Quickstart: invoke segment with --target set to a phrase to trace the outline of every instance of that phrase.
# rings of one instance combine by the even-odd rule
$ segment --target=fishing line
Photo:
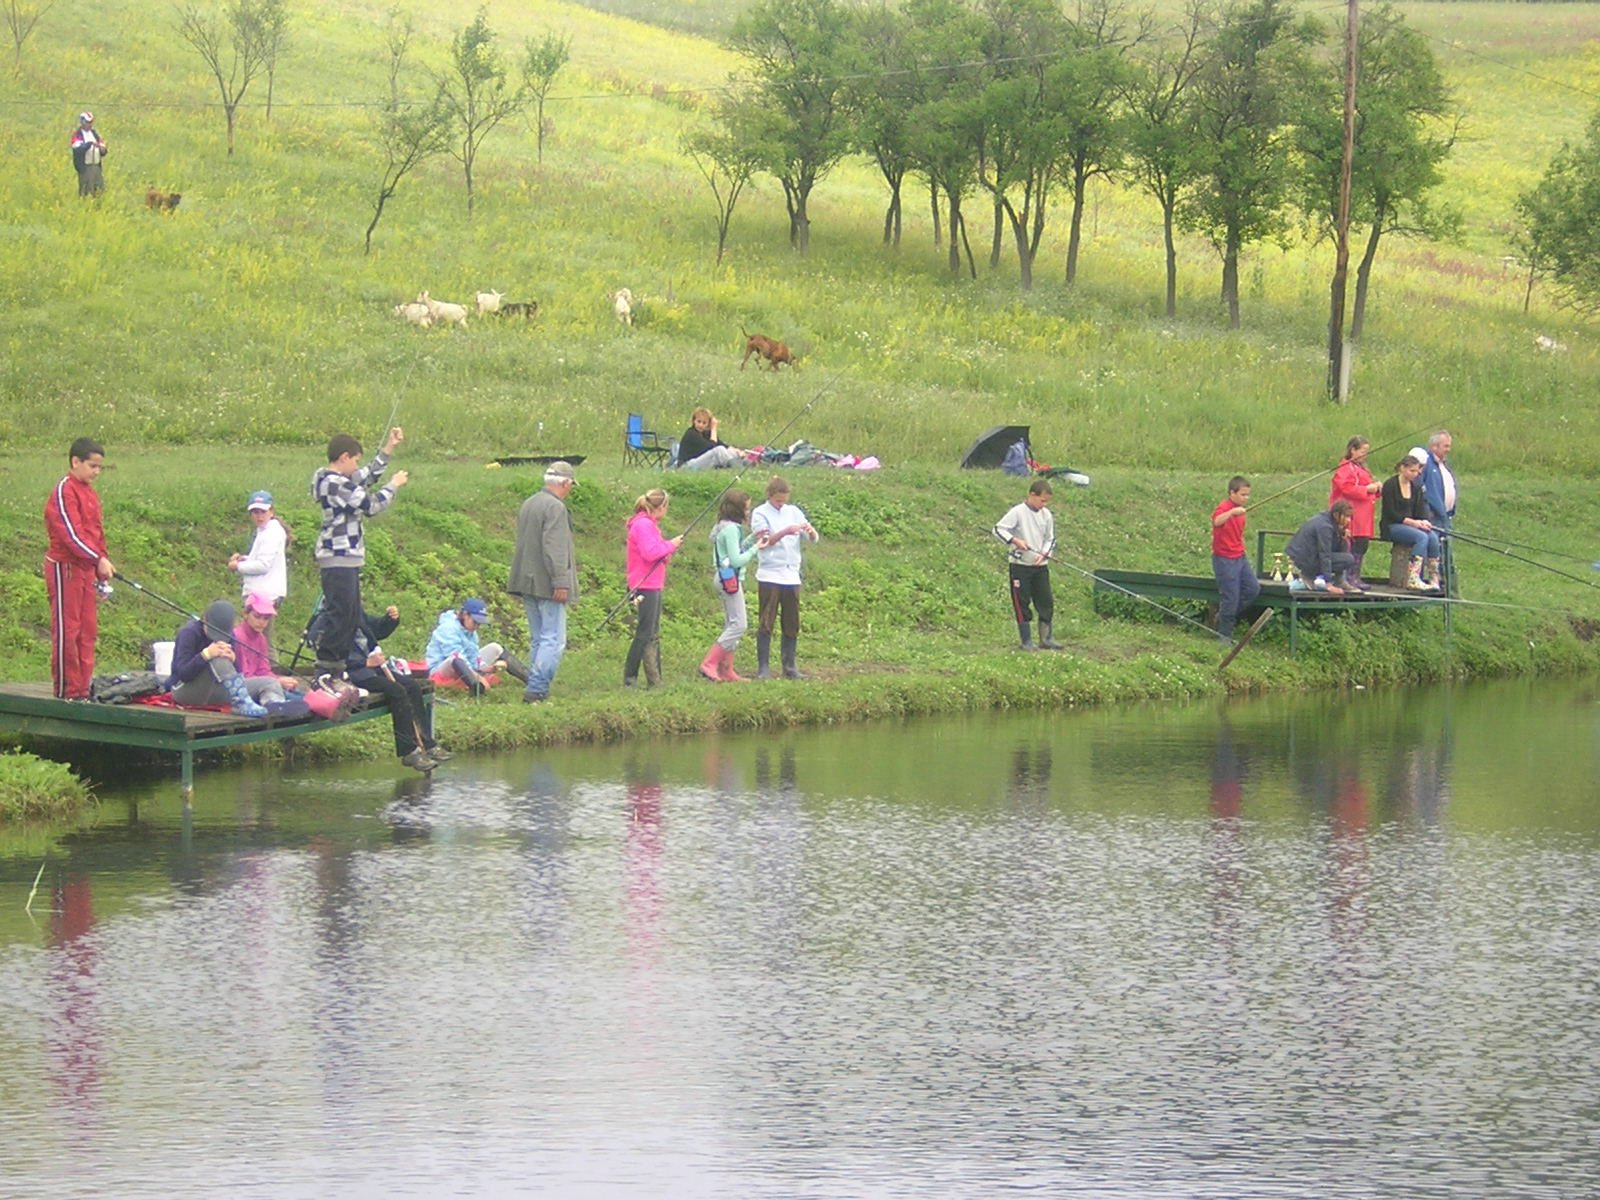
[[[1458,539],[1474,547],[1497,553],[1523,563],[1534,566],[1592,589],[1598,587],[1593,581],[1550,566],[1536,560],[1510,551],[1453,530],[1444,531],[1446,537]]]
[[[764,462],[762,458],[745,463],[732,477],[729,481],[695,516],[683,529],[680,538],[686,537],[703,518],[719,504],[724,496],[736,486],[745,473]],[[766,450],[781,442],[783,437],[822,397],[836,382],[839,372],[833,371],[824,381],[822,385],[776,434],[764,443]],[[623,598],[607,613],[590,636],[597,636],[603,632],[619,612],[633,601],[641,589],[635,587],[628,589]]]
[[[1525,550],[1564,560],[1586,563],[1591,563],[1590,558],[1558,552],[1505,539],[1497,536],[1487,535],[1469,535],[1475,537],[1483,537],[1487,540],[1496,544]],[[1454,536],[1459,536],[1465,540],[1470,536],[1463,533],[1456,527],[1452,526],[1450,533]]]
[[[1246,513],[1250,512],[1309,483],[1330,475],[1339,469],[1344,460],[1334,466],[1304,479],[1247,506]],[[1431,422],[1418,430],[1408,432],[1375,446],[1369,446],[1367,453],[1368,459],[1374,453],[1396,443],[1415,437],[1428,430],[1440,428],[1445,422]]]

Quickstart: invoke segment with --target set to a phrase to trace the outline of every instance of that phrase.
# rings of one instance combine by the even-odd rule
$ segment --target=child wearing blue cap
[[[242,595],[261,594],[279,605],[287,595],[286,550],[289,538],[287,526],[275,515],[273,495],[267,490],[253,492],[247,503],[247,512],[256,526],[256,534],[250,550],[245,554],[232,554],[227,567],[241,576]]]
[[[425,653],[428,672],[436,686],[465,686],[473,696],[482,695],[485,689],[497,682],[494,673],[501,668],[526,683],[527,669],[495,641],[479,646],[477,630],[491,620],[486,602],[477,596],[465,600],[458,609],[440,613]]]

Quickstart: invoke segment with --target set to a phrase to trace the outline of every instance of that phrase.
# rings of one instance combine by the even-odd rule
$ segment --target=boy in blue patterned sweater
[[[317,671],[341,677],[356,629],[363,615],[360,577],[364,559],[363,518],[385,510],[408,479],[407,471],[397,471],[388,485],[378,486],[391,456],[404,437],[400,426],[390,429],[382,449],[365,468],[360,465],[362,444],[350,434],[334,435],[327,448],[328,465],[314,473],[310,491],[322,509],[322,523],[314,554],[320,574],[325,616],[317,649]]]

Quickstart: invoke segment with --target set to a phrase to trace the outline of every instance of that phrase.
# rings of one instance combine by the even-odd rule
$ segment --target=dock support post
[[[181,765],[181,787],[186,806],[192,798],[194,785],[193,751],[187,749],[180,751]]]

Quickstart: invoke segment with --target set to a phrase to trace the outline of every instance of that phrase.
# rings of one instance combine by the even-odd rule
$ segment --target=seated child
[[[440,613],[425,652],[428,672],[436,686],[464,686],[476,697],[497,682],[494,672],[502,668],[520,680],[526,681],[527,670],[495,641],[479,646],[477,630],[491,620],[484,599],[473,597],[464,601],[459,609]]]
[[[400,617],[398,607],[390,605],[380,617],[364,611],[355,630],[346,664],[348,682],[368,691],[383,694],[389,705],[396,753],[404,766],[428,773],[439,764],[453,757],[452,753],[437,744],[432,728],[432,706],[427,702],[424,683],[410,673],[409,665],[402,660],[390,660],[378,643],[397,629]]]
[[[204,617],[188,621],[176,634],[173,655],[173,670],[169,681],[174,702],[182,707],[229,707],[234,714],[257,719],[269,715],[262,702],[284,702],[285,693],[277,678],[269,675],[246,678],[236,667],[237,651],[232,634],[237,615],[232,604],[220,599],[207,608]]]

